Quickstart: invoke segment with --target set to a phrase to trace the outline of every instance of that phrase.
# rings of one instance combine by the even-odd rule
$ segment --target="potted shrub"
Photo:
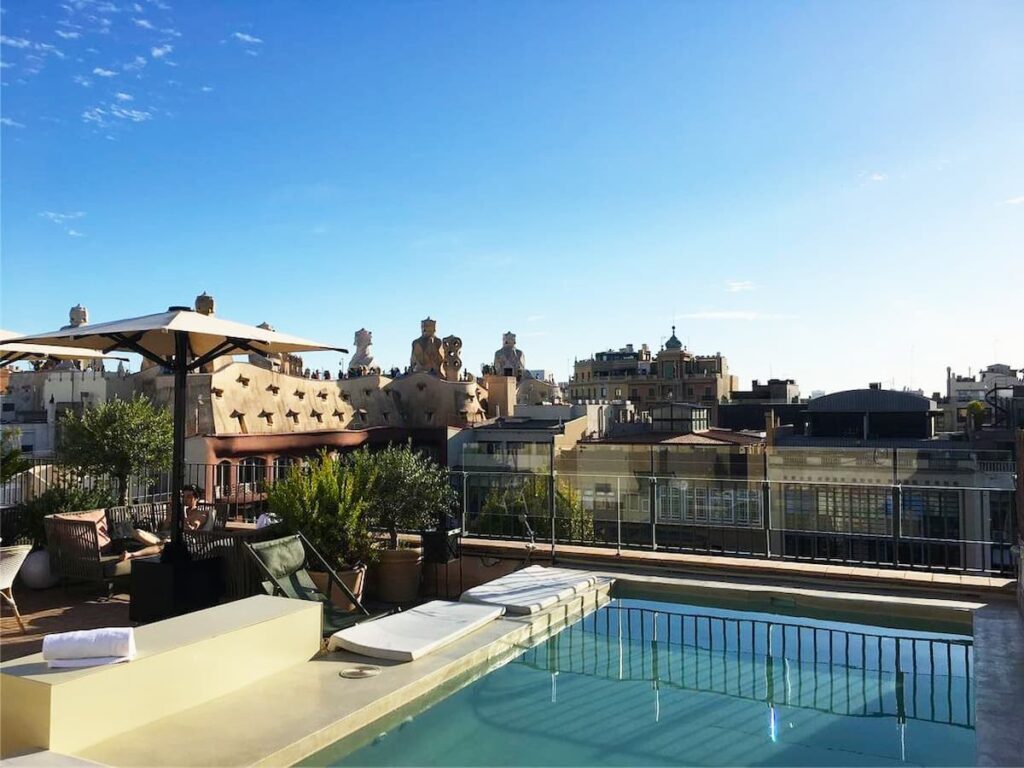
[[[436,524],[455,509],[457,498],[446,469],[417,453],[408,445],[392,446],[370,456],[377,471],[370,500],[370,517],[373,526],[386,534],[385,549],[381,552],[375,572],[378,597],[387,602],[398,603],[409,602],[417,598],[422,574],[422,549],[415,546],[400,547],[400,533],[419,533]]]
[[[285,477],[273,484],[268,491],[268,503],[271,513],[277,516],[288,529],[303,534],[322,557],[334,568],[339,577],[358,599],[362,598],[366,570],[376,559],[377,552],[367,517],[367,495],[373,480],[373,466],[357,457],[352,460],[340,460],[325,451],[303,466],[293,466]],[[316,584],[338,607],[348,610],[355,608],[342,590],[333,588],[327,573],[312,571],[311,576]]]

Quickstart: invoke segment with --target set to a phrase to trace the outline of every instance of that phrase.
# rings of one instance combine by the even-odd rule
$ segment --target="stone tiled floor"
[[[1020,720],[1024,707],[1024,620],[1012,604],[992,604],[977,611],[974,616],[976,714],[977,764],[981,766],[1001,766],[1024,765],[1024,722]]]
[[[16,583],[14,594],[27,631],[22,634],[10,608],[4,602],[0,616],[0,658],[6,660],[40,652],[43,636],[49,633],[112,626],[128,626],[128,594],[116,592],[109,601],[92,585],[73,586],[66,591],[60,587],[40,591],[30,590]]]

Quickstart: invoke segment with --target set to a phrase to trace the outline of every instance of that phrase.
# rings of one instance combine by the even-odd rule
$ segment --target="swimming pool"
[[[973,643],[970,635],[886,628],[846,622],[633,599],[617,599],[437,702],[416,703],[306,760],[303,764],[340,766],[671,765],[963,765],[974,763]]]

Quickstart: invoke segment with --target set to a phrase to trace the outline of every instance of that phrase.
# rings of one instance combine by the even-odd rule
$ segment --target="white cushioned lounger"
[[[505,611],[499,606],[479,605],[437,600],[416,607],[403,612],[372,621],[368,621],[340,631],[331,636],[328,643],[328,651],[343,649],[366,656],[403,662],[412,661],[453,642],[500,617]]]
[[[534,565],[465,591],[461,597],[461,601],[503,606],[508,614],[527,615],[539,612],[565,599],[585,591],[596,584],[597,577],[582,571]]]

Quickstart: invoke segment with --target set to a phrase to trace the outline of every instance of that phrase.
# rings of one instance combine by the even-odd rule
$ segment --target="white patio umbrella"
[[[186,376],[219,356],[250,352],[263,355],[332,349],[347,354],[347,349],[313,341],[267,329],[226,320],[197,312],[188,307],[174,305],[166,312],[111,322],[70,327],[47,333],[30,335],[15,340],[22,343],[99,351],[104,354],[117,350],[136,353],[169,370],[175,377],[173,418],[174,430],[172,464],[172,542],[164,551],[164,560],[188,559],[182,543],[182,514],[180,492],[182,485],[184,460]]]
[[[20,338],[23,334],[0,329],[0,368],[18,362],[48,359],[70,360],[81,359],[107,359],[126,360],[127,358],[107,356],[101,352],[90,350],[39,344],[27,344],[5,341],[9,339]]]

